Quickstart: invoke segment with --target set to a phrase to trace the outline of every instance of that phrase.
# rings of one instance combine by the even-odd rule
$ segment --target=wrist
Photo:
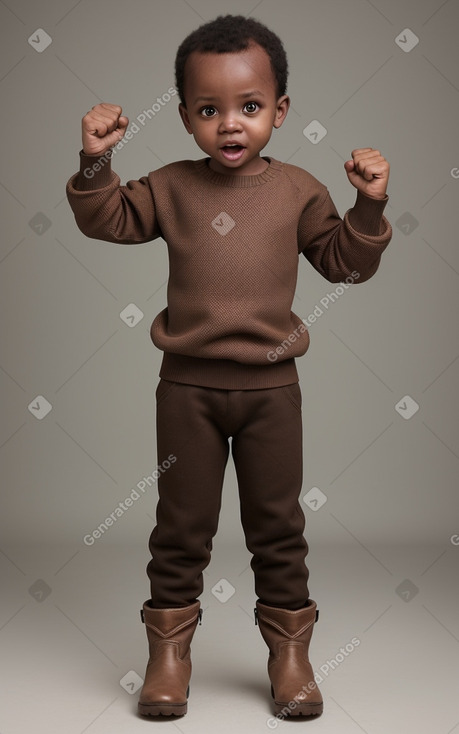
[[[82,148],[82,152],[85,156],[96,157],[100,157],[106,155],[111,149],[112,148],[107,148],[106,150],[98,152],[94,152],[85,150],[84,145]]]
[[[363,194],[366,196],[371,199],[382,201],[386,200],[388,198],[387,194],[385,194],[381,196],[375,196],[368,194]]]
[[[376,200],[383,201],[387,199],[388,197],[387,192],[383,192],[385,194],[377,195],[370,194],[364,191],[358,190],[357,190],[359,195],[360,194],[368,198]]]

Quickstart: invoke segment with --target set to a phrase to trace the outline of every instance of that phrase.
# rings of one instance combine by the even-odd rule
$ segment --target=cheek
[[[197,118],[194,124],[194,128],[196,133],[197,134],[204,138],[208,136],[208,135],[212,133],[215,126],[210,120],[206,120]]]
[[[260,114],[258,114],[256,118],[253,118],[253,122],[254,126],[260,129],[265,128],[271,125],[273,120],[274,116],[271,110],[266,109]]]
[[[263,137],[268,134],[269,135],[271,131],[273,123],[272,119],[270,115],[264,115],[263,117],[259,117],[256,121],[254,120],[251,127],[253,134]]]

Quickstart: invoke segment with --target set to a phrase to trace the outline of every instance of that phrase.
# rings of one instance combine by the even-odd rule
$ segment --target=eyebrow
[[[264,93],[259,90],[250,90],[252,91],[242,93],[238,95],[240,99],[244,99],[258,96],[265,97]],[[206,96],[200,96],[195,99],[194,103],[201,102],[212,102],[219,98],[218,97]]]

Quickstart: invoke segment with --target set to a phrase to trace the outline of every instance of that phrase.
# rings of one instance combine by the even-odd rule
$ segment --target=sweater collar
[[[265,171],[257,175],[227,175],[219,173],[209,167],[210,158],[207,157],[193,162],[197,173],[215,185],[237,188],[246,188],[261,185],[274,179],[280,172],[283,164],[279,161],[271,157],[263,157],[269,164]]]

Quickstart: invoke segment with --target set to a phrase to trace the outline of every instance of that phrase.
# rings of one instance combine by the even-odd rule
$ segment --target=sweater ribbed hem
[[[167,352],[164,352],[159,375],[162,379],[211,388],[238,390],[247,390],[273,388],[295,383],[299,381],[298,374],[294,358],[267,365],[258,365],[244,364],[231,360],[199,358]]]

